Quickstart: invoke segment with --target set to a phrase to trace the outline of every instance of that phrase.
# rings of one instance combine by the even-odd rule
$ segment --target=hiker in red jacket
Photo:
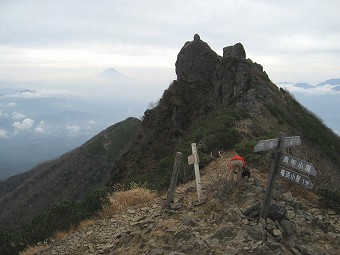
[[[244,157],[238,156],[240,155],[235,155],[235,156],[231,158],[230,163],[230,173],[234,175],[233,177],[234,181],[238,181],[240,178],[241,173],[244,166],[245,168],[246,164],[243,158]]]

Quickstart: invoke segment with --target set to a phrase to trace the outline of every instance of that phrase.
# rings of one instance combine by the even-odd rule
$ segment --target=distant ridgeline
[[[81,200],[95,189],[105,187],[114,161],[119,157],[121,153],[128,149],[135,138],[136,132],[140,126],[141,120],[134,118],[129,118],[112,126],[101,132],[78,148],[71,151],[54,160],[39,165],[29,171],[9,178],[5,181],[0,183],[0,206],[1,210],[0,219],[0,229],[13,229],[17,227],[22,223],[28,223],[35,215],[48,207],[52,204],[65,199]]]

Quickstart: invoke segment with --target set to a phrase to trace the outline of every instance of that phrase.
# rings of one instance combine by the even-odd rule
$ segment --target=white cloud
[[[77,95],[77,94],[72,92],[68,90],[54,89],[47,89],[43,88],[41,89],[37,89],[33,91],[26,91],[21,93],[17,93],[9,95],[3,96],[6,98],[33,98],[31,99],[38,98],[58,98],[69,97]]]
[[[15,102],[11,102],[7,104],[8,109],[9,108],[12,108],[16,106],[16,103]]]
[[[293,92],[297,92],[305,94],[316,95],[335,94],[340,94],[340,91],[336,91],[332,90],[335,86],[327,84],[328,85],[319,86],[315,86],[312,88],[304,88],[298,87],[293,84],[278,84],[278,86],[288,90],[288,91]]]
[[[6,118],[10,116],[9,113],[0,111],[0,117],[5,117]]]
[[[14,70],[19,67],[34,67],[41,68],[42,72],[33,72],[37,77],[43,75],[46,68],[66,67],[96,67],[110,64],[118,68],[136,66],[160,66],[173,68],[177,54],[185,42],[192,39],[193,33],[199,33],[202,39],[221,54],[222,47],[239,42],[243,43],[250,58],[263,65],[269,76],[275,80],[292,80],[292,70],[296,70],[294,76],[305,80],[312,75],[315,82],[336,76],[339,69],[339,35],[340,17],[338,13],[340,6],[339,0],[317,1],[300,0],[296,1],[277,1],[251,0],[235,1],[231,0],[199,1],[190,0],[184,1],[124,0],[93,1],[87,0],[54,1],[0,1],[1,15],[0,24],[4,24],[0,30],[0,70],[9,70],[15,78],[19,75]],[[164,76],[165,83],[173,77]],[[280,65],[271,65],[272,61]]]
[[[6,130],[2,129],[0,129],[0,138],[5,139],[9,137],[8,134],[8,132]]]
[[[18,112],[14,112],[11,114],[11,118],[15,120],[18,120],[26,118],[27,117],[23,114]]]
[[[81,127],[77,125],[67,125],[66,130],[70,131],[72,133],[76,133],[80,131]]]
[[[47,131],[46,128],[47,130],[46,123],[44,121],[40,121],[38,125],[36,126],[34,130],[36,133],[40,133],[41,134],[46,132]]]
[[[90,130],[97,125],[96,121],[92,120],[89,120],[88,122],[87,129]]]
[[[21,121],[23,122],[14,122],[11,126],[15,128],[15,134],[19,133],[19,132],[24,130],[28,130],[32,128],[34,123],[34,120],[30,119],[31,118],[27,118],[23,120]]]

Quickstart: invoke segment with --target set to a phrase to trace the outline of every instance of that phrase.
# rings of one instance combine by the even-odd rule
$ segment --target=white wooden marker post
[[[202,193],[201,182],[199,170],[199,166],[198,164],[199,160],[197,152],[196,143],[192,143],[191,145],[193,154],[188,157],[188,163],[189,165],[194,164],[195,175],[197,191],[198,199],[198,201],[201,201]]]

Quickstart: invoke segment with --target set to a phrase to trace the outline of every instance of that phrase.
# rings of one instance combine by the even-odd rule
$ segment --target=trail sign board
[[[300,136],[286,137],[284,133],[279,133],[278,138],[260,141],[256,144],[254,148],[254,152],[264,151],[274,149],[270,171],[270,175],[268,181],[265,195],[264,204],[263,208],[261,212],[261,218],[266,220],[269,212],[269,207],[275,181],[277,175],[278,175],[285,179],[301,185],[306,188],[313,189],[313,184],[309,178],[309,177],[285,168],[285,167],[289,167],[315,176],[316,172],[314,166],[310,163],[309,163],[297,158],[283,153],[284,148],[296,146],[301,144],[301,140]]]
[[[277,147],[279,139],[275,138],[277,139],[262,140],[257,143],[254,148],[254,152],[264,151],[272,149]]]
[[[313,188],[313,184],[309,178],[310,177],[302,175],[299,173],[297,173],[293,171],[280,166],[279,169],[279,176],[285,179],[298,184],[306,188],[311,189]]]
[[[291,137],[285,137],[284,143],[284,147],[291,147],[301,145],[301,140],[300,136],[295,136]]]
[[[194,155],[193,153],[192,155],[188,156],[188,165],[191,165],[195,163],[195,159],[197,162],[198,163],[199,163],[199,159],[198,154]]]
[[[312,163],[307,162],[293,156],[282,153],[280,159],[279,164],[281,164],[287,167],[291,167],[292,168],[309,174],[313,176],[316,176],[316,171]]]
[[[262,140],[257,143],[254,148],[254,152],[266,151],[272,149],[277,148],[279,140],[279,138],[275,138],[275,139]],[[292,137],[285,137],[284,143],[284,147],[291,147],[299,145],[301,145],[301,140],[300,136],[294,136]]]
[[[190,155],[188,158],[188,165],[191,165],[195,163],[195,159],[194,155]]]

